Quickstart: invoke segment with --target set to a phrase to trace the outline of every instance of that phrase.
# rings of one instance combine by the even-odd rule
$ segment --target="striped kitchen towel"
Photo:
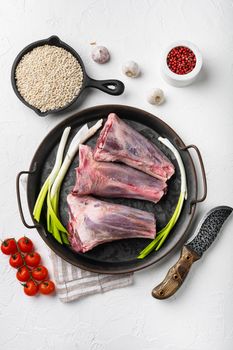
[[[54,273],[54,277],[56,284],[57,295],[62,302],[69,302],[80,298],[87,295],[103,292],[114,289],[127,286],[133,283],[133,273],[115,275],[103,274],[95,273],[83,270],[70,264],[58,256],[51,250],[51,256],[53,267]]]

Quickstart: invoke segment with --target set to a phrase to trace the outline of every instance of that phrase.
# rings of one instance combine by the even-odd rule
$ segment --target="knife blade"
[[[183,246],[179,260],[169,270],[164,280],[157,286],[152,290],[152,297],[159,299],[165,299],[173,295],[180,287],[183,283],[193,263],[201,258],[203,254],[210,246],[216,238],[221,230],[224,223],[231,213],[233,208],[226,206],[218,206],[209,211],[202,219],[199,224],[194,234],[188,242]]]

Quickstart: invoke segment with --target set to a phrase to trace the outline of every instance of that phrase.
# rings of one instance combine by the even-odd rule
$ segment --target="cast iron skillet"
[[[11,82],[15,93],[20,100],[27,106],[36,112],[40,116],[47,116],[45,115],[61,112],[68,109],[75,104],[80,103],[80,98],[83,93],[85,89],[89,87],[96,88],[111,95],[117,96],[124,92],[124,85],[121,81],[112,79],[108,80],[95,80],[89,77],[86,72],[83,62],[78,53],[71,47],[65,43],[60,40],[57,36],[52,36],[47,39],[37,41],[30,44],[23,49],[17,56],[14,61],[11,72]],[[15,76],[15,71],[18,64],[24,55],[31,51],[35,48],[44,45],[52,45],[57,46],[63,48],[71,53],[77,60],[82,67],[83,75],[83,84],[78,95],[73,99],[70,103],[63,107],[55,110],[50,110],[45,112],[41,112],[40,110],[26,102],[19,92],[17,88]]]
[[[40,235],[50,248],[61,257],[72,264],[84,269],[96,272],[116,274],[139,270],[157,262],[168,254],[181,240],[185,238],[193,218],[197,202],[203,201],[206,196],[206,181],[204,168],[200,152],[195,145],[186,146],[177,134],[164,122],[150,113],[131,107],[119,105],[104,105],[87,109],[77,113],[62,122],[47,135],[38,148],[32,160],[29,171],[20,172],[17,177],[17,194],[20,214],[24,225],[28,228],[36,228]],[[181,215],[175,227],[169,236],[166,242],[158,252],[154,251],[143,260],[136,259],[138,254],[151,240],[146,239],[127,239],[103,244],[84,254],[73,252],[69,247],[59,244],[46,230],[46,211],[42,213],[40,225],[34,221],[34,225],[28,225],[25,221],[22,210],[19,187],[19,182],[21,174],[28,174],[27,191],[27,197],[29,209],[32,218],[33,208],[41,186],[53,167],[56,152],[61,135],[66,126],[72,126],[72,134],[70,139],[85,122],[91,125],[99,119],[107,117],[110,112],[114,112],[153,142],[157,144],[172,161],[176,168],[176,174],[168,181],[168,192],[156,206],[150,202],[131,199],[111,199],[110,201],[127,205],[154,212],[157,220],[157,226],[158,230],[166,225],[175,209],[178,200],[180,189],[180,175],[175,158],[171,152],[157,140],[158,135],[168,138],[176,147],[179,151],[185,167],[187,179],[188,193]],[[75,173],[74,169],[78,164],[78,154],[72,164],[63,183],[60,200],[60,215],[63,223],[67,224],[67,208],[66,197],[75,183]],[[195,149],[199,158],[203,179],[204,196],[197,200],[197,177],[193,162],[188,149],[192,147]],[[98,134],[86,142],[94,147]]]

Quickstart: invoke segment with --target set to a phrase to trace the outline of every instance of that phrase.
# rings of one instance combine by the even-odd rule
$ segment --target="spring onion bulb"
[[[174,212],[171,218],[166,226],[158,232],[156,238],[146,247],[142,250],[137,258],[142,259],[146,257],[151,251],[155,249],[156,251],[160,249],[162,245],[165,241],[170,232],[176,223],[180,215],[183,205],[185,199],[187,199],[187,186],[185,169],[181,158],[179,153],[169,140],[165,138],[159,137],[158,140],[162,143],[168,148],[172,151],[177,161],[180,172],[181,178],[181,185],[179,198]]]

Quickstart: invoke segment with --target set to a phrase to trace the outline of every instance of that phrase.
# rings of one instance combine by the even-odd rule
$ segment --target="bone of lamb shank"
[[[94,159],[97,161],[112,161],[110,162],[118,161],[140,170],[156,178],[166,181],[173,175],[175,171],[174,166],[158,147],[152,143],[145,137],[122,120],[114,113],[110,113],[97,141],[94,153]]]

